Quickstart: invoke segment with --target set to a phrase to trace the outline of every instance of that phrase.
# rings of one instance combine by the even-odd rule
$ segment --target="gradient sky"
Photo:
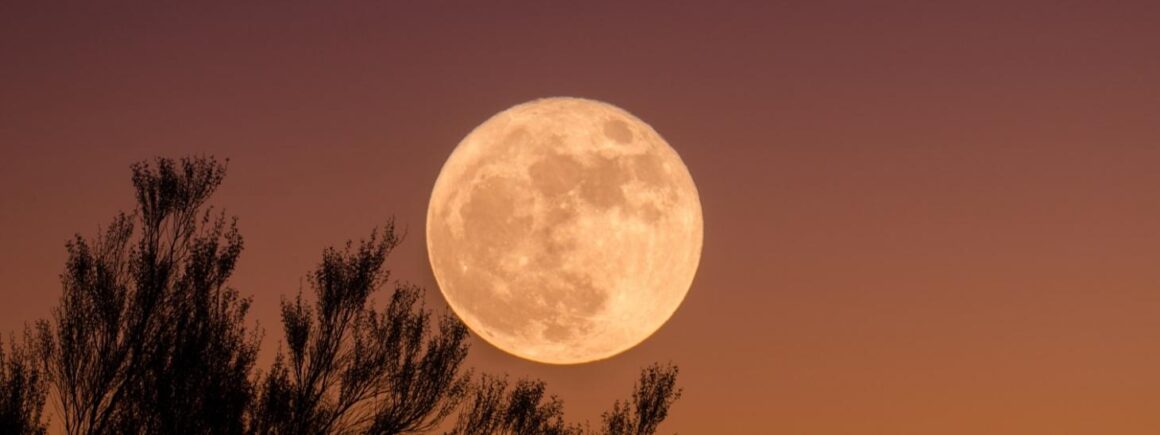
[[[538,96],[575,96],[610,101],[650,123],[682,155],[700,190],[706,225],[701,267],[685,303],[665,327],[640,346],[610,360],[579,366],[550,366],[519,360],[476,340],[467,364],[478,369],[543,379],[564,400],[571,419],[599,421],[599,412],[628,394],[640,368],[656,360],[677,363],[685,392],[662,429],[687,434],[1160,434],[1160,2],[800,2],[753,2],[745,7],[676,2],[433,2],[314,4],[255,2],[113,5],[108,2],[4,2],[0,9],[0,329],[5,335],[47,315],[59,296],[65,241],[77,232],[91,236],[118,211],[133,208],[128,164],[159,155],[211,154],[230,159],[229,174],[214,202],[239,218],[247,246],[232,284],[256,300],[252,317],[266,328],[264,362],[281,341],[277,302],[298,290],[324,247],[361,237],[394,214],[410,236],[390,261],[396,276],[428,287],[431,306],[443,306],[426,260],[423,235],[427,199],[442,163],[461,138],[490,115]]]

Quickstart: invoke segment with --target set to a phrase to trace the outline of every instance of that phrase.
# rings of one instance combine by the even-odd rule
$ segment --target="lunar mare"
[[[432,191],[426,226],[429,258],[436,280],[453,311],[481,338],[507,352],[530,360],[558,364],[582,363],[611,357],[642,342],[669,319],[687,294],[699,262],[703,230],[700,201],[693,180],[677,153],[648,125],[627,112],[607,103],[577,98],[547,98],[514,106],[485,121],[462,140],[444,165]]]

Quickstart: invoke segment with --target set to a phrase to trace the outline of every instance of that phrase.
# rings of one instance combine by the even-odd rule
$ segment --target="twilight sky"
[[[209,154],[230,159],[229,174],[214,203],[238,217],[247,245],[232,285],[256,300],[251,317],[266,328],[264,365],[281,341],[278,300],[297,291],[325,247],[363,236],[393,215],[411,234],[391,260],[394,276],[427,286],[430,305],[443,307],[426,259],[423,234],[427,200],[441,165],[459,140],[489,115],[538,96],[576,96],[611,102],[647,121],[681,154],[699,188],[705,216],[705,243],[699,272],[687,299],[669,323],[642,345],[610,360],[579,366],[551,366],[522,361],[476,340],[467,364],[482,370],[541,378],[564,400],[570,418],[599,420],[599,412],[628,394],[640,368],[654,361],[678,363],[685,392],[662,429],[687,434],[1154,434],[1160,431],[1160,5],[1156,2],[865,2],[754,2],[744,7],[688,2],[432,2],[350,2],[341,6],[253,2],[225,5],[113,5],[103,2],[7,2],[0,6],[0,330],[4,335],[48,314],[57,301],[66,240],[78,232],[90,237],[118,211],[133,208],[128,164],[159,155]]]

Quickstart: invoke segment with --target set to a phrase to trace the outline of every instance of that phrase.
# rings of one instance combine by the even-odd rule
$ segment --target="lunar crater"
[[[623,144],[631,143],[633,140],[633,134],[625,122],[619,119],[614,119],[609,121],[605,122],[603,129],[604,135],[618,143]]]

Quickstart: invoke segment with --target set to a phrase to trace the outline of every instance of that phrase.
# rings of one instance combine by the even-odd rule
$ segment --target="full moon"
[[[703,234],[701,205],[694,181],[678,154],[649,125],[624,110],[603,102],[576,98],[547,98],[520,104],[495,115],[466,135],[446,161],[435,184],[428,209],[426,231],[429,258],[436,280],[451,308],[477,335],[506,352],[534,361],[555,364],[576,364],[608,358],[632,348],[653,334],[671,317],[686,296],[699,263]]]

